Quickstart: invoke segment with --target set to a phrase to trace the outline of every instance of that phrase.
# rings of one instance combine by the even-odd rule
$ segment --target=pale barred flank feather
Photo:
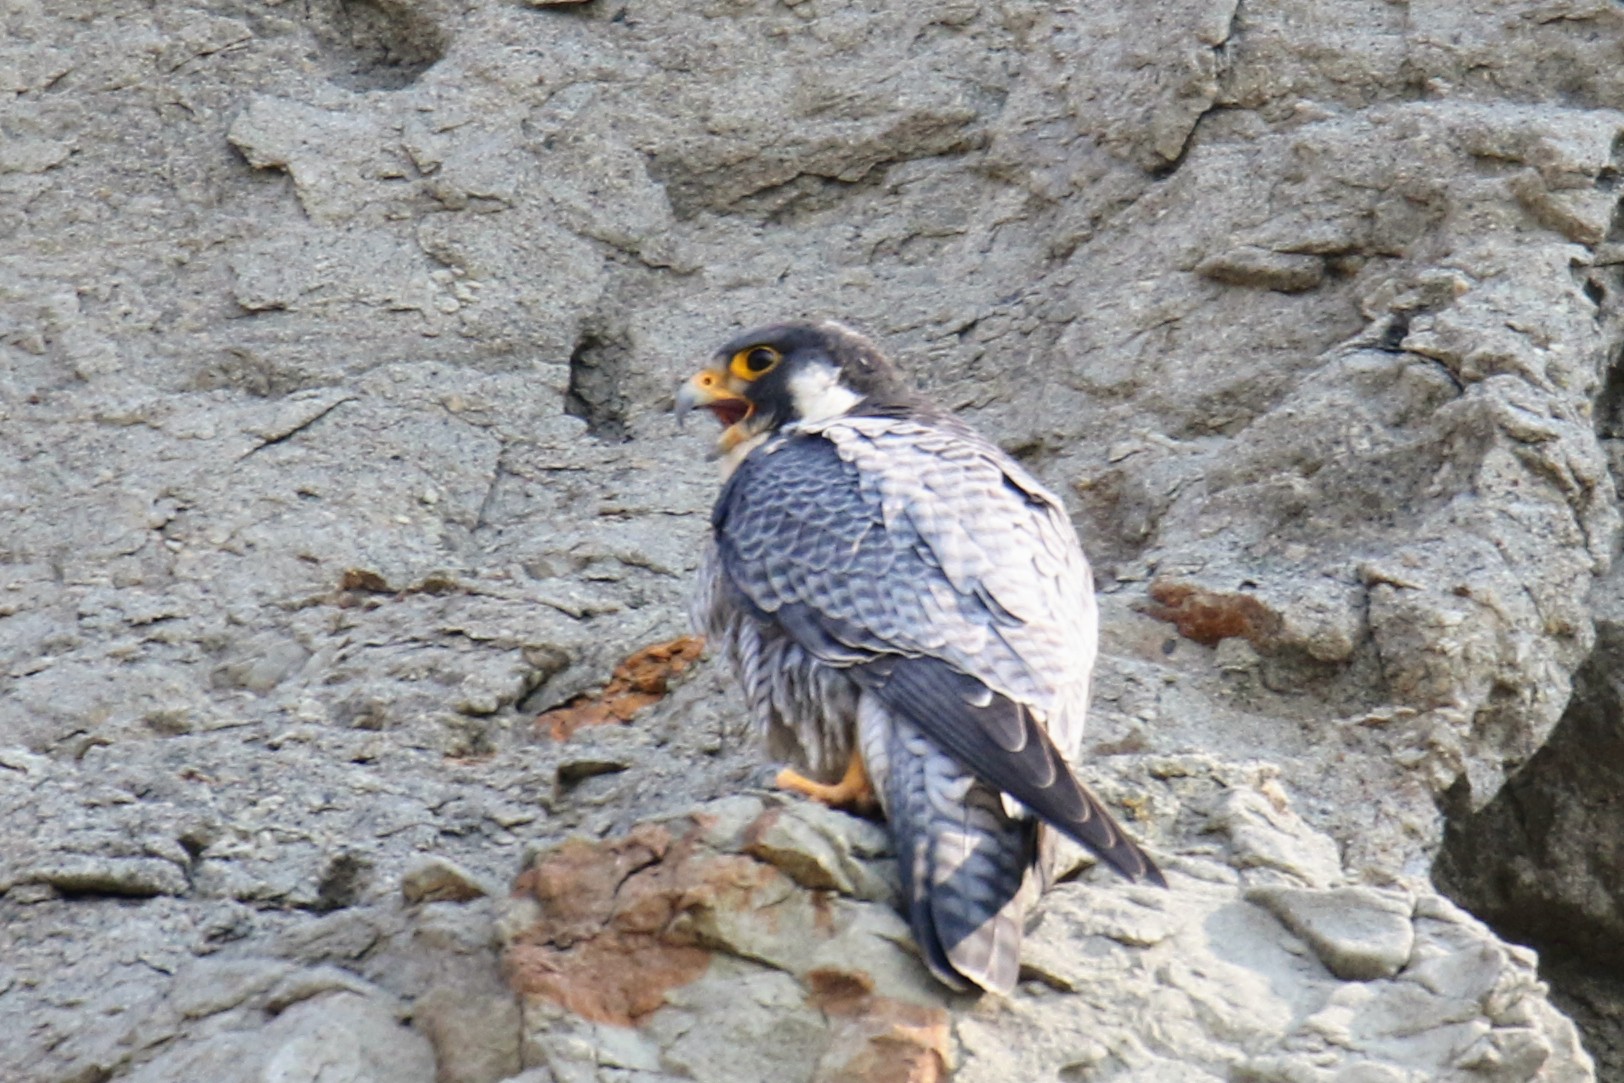
[[[854,745],[857,689],[846,674],[817,661],[770,622],[763,622],[727,600],[712,546],[705,561],[690,616],[695,629],[722,648],[724,658],[743,686],[748,712],[771,758],[796,765],[814,779],[836,782],[845,769]]]

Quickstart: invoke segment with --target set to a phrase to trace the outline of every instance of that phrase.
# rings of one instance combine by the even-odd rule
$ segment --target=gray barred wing
[[[1154,866],[1075,777],[1067,763],[1080,741],[1096,637],[1087,565],[1056,501],[1003,454],[957,424],[859,416],[831,423],[814,432],[785,432],[752,453],[726,483],[713,515],[718,558],[729,585],[758,617],[775,623],[815,659],[840,669],[978,777],[1088,847],[1127,876],[1161,880]]]

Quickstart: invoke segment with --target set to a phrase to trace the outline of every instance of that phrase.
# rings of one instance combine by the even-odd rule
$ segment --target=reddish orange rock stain
[[[515,881],[514,893],[531,895],[542,905],[539,921],[513,938],[503,957],[511,985],[518,993],[544,997],[589,1020],[633,1027],[664,1004],[667,991],[698,979],[708,968],[711,956],[691,930],[703,912],[760,912],[760,899],[782,887],[783,874],[744,855],[711,852],[695,843],[704,826],[695,824],[679,839],[662,825],[642,824],[620,839],[600,842],[572,839],[540,858]]]
[[[618,665],[604,689],[598,693],[578,696],[561,706],[543,713],[536,720],[536,726],[558,741],[567,740],[573,733],[587,726],[629,721],[641,710],[659,701],[669,692],[671,683],[699,659],[704,643],[703,637],[685,636],[640,649]]]
[[[831,1042],[814,1076],[813,1083],[940,1083],[948,1077],[949,1016],[944,1008],[913,1004],[874,993],[872,980],[866,973],[821,967],[807,973],[808,1003],[822,1011],[831,1026]]]
[[[641,824],[622,838],[605,841],[570,840],[538,858],[515,882],[514,893],[531,896],[539,904],[536,922],[512,938],[503,957],[510,984],[522,995],[545,998],[588,1020],[623,1026],[638,1026],[665,1005],[668,991],[701,978],[712,959],[703,939],[721,915],[757,921],[770,929],[779,918],[775,904],[789,892],[806,889],[778,867],[749,854],[718,851],[706,835],[715,826],[699,816],[666,824]],[[812,1083],[940,1083],[947,1078],[950,1051],[949,1017],[945,1008],[913,1004],[876,993],[874,980],[864,971],[824,966],[805,973],[807,1004],[826,1019],[828,1039],[813,1069]],[[771,812],[744,830],[745,839],[758,839],[772,824]],[[825,909],[827,892],[812,890]]]
[[[1159,579],[1150,584],[1149,593],[1155,605],[1145,608],[1148,615],[1175,625],[1182,636],[1207,646],[1214,646],[1223,638],[1242,637],[1259,647],[1279,633],[1281,618],[1256,598],[1245,594],[1226,594],[1178,581]]]

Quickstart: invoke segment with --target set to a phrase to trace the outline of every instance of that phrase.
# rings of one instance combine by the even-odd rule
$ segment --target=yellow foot
[[[854,749],[843,779],[834,784],[824,784],[810,779],[789,768],[781,770],[774,781],[779,788],[799,793],[830,806],[865,813],[875,811],[878,806],[874,791],[859,752]]]

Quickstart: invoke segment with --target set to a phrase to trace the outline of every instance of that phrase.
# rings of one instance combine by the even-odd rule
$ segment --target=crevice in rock
[[[304,9],[329,81],[351,91],[399,90],[411,85],[444,56],[449,43],[443,31],[423,13],[395,0],[307,0]]]
[[[1595,1005],[1617,1000],[1624,963],[1624,792],[1617,784],[1617,767],[1624,755],[1624,623],[1599,623],[1597,648],[1575,676],[1573,696],[1562,719],[1545,744],[1484,809],[1450,818],[1433,875],[1441,890],[1492,926],[1500,936],[1535,947],[1542,955],[1541,975],[1552,984],[1552,999],[1579,1024],[1602,1079],[1624,1079],[1624,1019]],[[1583,992],[1603,986],[1614,992],[1598,999]]]
[[[1587,278],[1581,288],[1588,299],[1599,308],[1604,305],[1607,295],[1605,286],[1594,278]]]
[[[1618,188],[1621,176],[1624,176],[1624,135],[1619,135],[1614,138],[1610,150],[1611,164],[1602,168],[1598,173],[1596,185],[1599,190],[1606,192],[1613,192]],[[1616,227],[1622,204],[1615,204],[1613,223]]]
[[[616,342],[612,333],[600,327],[583,327],[570,357],[570,369],[565,404],[566,413],[586,421],[590,433],[599,439],[619,443],[627,441],[627,404],[622,387],[626,372],[626,362],[629,352],[624,344]]]
[[[1614,357],[1604,374],[1602,387],[1596,399],[1595,420],[1598,436],[1604,441],[1624,438],[1624,349]]]
[[[743,215],[759,214],[764,222],[778,226],[789,225],[837,206],[857,190],[876,185],[872,173],[860,180],[852,181],[810,173],[802,173],[785,182],[764,188],[740,199],[731,209]]]
[[[1156,167],[1146,171],[1153,181],[1164,181],[1177,173],[1187,159],[1201,125],[1213,114],[1234,110],[1233,97],[1227,84],[1235,62],[1233,48],[1241,32],[1243,20],[1242,1],[1238,0],[1232,10],[1222,39],[1211,46],[1214,63],[1215,92],[1210,102],[1193,120],[1175,157]]]
[[[1594,1059],[1598,1080],[1624,1080],[1624,1021],[1619,1018],[1618,1005],[1624,1002],[1624,975],[1617,970],[1599,966],[1591,958],[1547,950],[1541,954],[1540,976],[1550,985],[1550,997],[1554,1005],[1573,1020],[1580,1030],[1584,1046]]]
[[[1032,435],[1005,448],[1006,452],[1029,470],[1036,474],[1041,474],[1045,468],[1057,458],[1061,449],[1053,440],[1042,435]]]
[[[1403,342],[1409,333],[1414,313],[1406,311],[1394,311],[1381,333],[1378,348],[1384,352],[1403,353]]]
[[[1222,107],[1215,104],[1210,106],[1196,118],[1176,156],[1161,165],[1146,171],[1148,176],[1154,181],[1161,182],[1169,179],[1177,173],[1186,160],[1202,121],[1215,110]]]
[[[499,436],[501,446],[486,483],[485,490],[480,502],[471,531],[477,533],[489,525],[498,494],[504,480],[509,475],[508,458],[510,446],[507,440]]]
[[[241,462],[266,448],[285,443],[298,434],[310,428],[340,406],[355,401],[353,395],[337,399],[321,408],[310,416],[297,422],[285,431],[263,435],[262,441],[237,457],[237,462]]]
[[[189,880],[196,869],[209,845],[210,841],[205,832],[193,830],[182,833],[176,839],[188,856],[186,871]]]
[[[326,913],[354,906],[361,898],[371,867],[369,862],[357,855],[350,853],[340,853],[329,863],[318,886],[316,900],[310,908],[318,913]]]

